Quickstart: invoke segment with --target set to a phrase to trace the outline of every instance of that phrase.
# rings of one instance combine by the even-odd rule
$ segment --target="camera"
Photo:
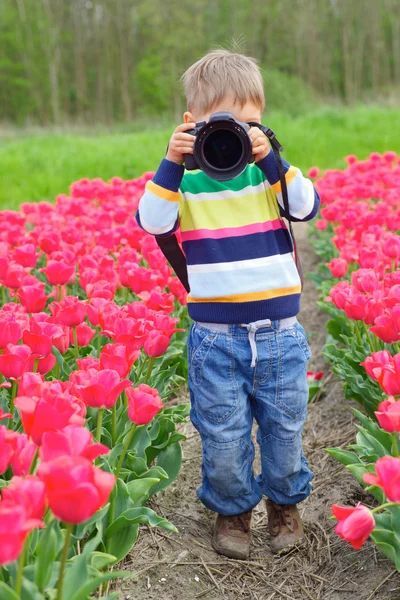
[[[254,158],[252,154],[252,145],[248,133],[252,125],[237,121],[230,112],[218,112],[211,115],[209,121],[196,123],[196,128],[186,132],[196,137],[192,154],[185,154],[185,169],[190,170],[200,169],[209,177],[218,181],[226,181],[239,176],[246,168],[249,163],[254,162]]]

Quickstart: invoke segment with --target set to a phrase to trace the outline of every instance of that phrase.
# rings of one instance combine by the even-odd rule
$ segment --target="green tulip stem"
[[[138,373],[137,376],[137,380],[139,380],[142,373],[145,365],[148,359],[147,354],[144,358]]]
[[[29,472],[29,476],[30,475],[34,474],[38,458],[39,448],[40,447],[37,447],[34,454],[31,464]]]
[[[126,437],[124,446],[121,453],[120,457],[115,473],[116,478],[118,478],[122,465],[131,442],[136,428],[136,424],[133,424],[131,429],[127,436]]]
[[[397,443],[396,433],[394,432],[392,432],[392,436],[394,455],[395,457],[399,457],[399,451]]]
[[[127,410],[128,408],[128,396],[126,392],[126,390],[124,390],[123,393],[123,399],[124,409]]]
[[[136,428],[134,423],[130,431],[126,437],[124,446],[121,453],[120,458],[115,471],[116,482],[117,482],[122,465],[131,442]],[[110,503],[109,516],[109,525],[111,525],[113,521],[114,517],[114,510],[116,493],[116,486],[113,491]]]
[[[16,578],[15,589],[16,595],[20,598],[21,596],[23,576],[23,572],[26,560],[27,552],[28,540],[27,538],[24,545],[18,560],[18,564]]]
[[[358,340],[362,348],[363,344],[363,340],[358,326],[357,320],[355,323],[355,332]]]
[[[66,522],[66,530],[65,541],[61,560],[60,567],[60,572],[57,589],[57,595],[56,600],[62,600],[63,596],[63,588],[65,573],[65,568],[68,556],[68,554],[73,525]]]
[[[373,514],[389,507],[395,506],[399,507],[400,505],[400,503],[396,502],[390,502],[379,506],[369,511]]]
[[[4,285],[1,286],[2,292],[2,305],[6,304],[5,287]]]
[[[400,346],[398,342],[394,342],[393,345],[397,354],[399,354],[400,352]]]
[[[97,328],[98,337],[97,335],[97,354],[98,354],[97,358],[100,359],[101,347],[101,328],[99,325]]]
[[[96,438],[97,442],[101,443],[101,436],[102,422],[104,410],[100,408],[98,411],[97,423],[96,434]]]
[[[35,358],[34,361],[33,369],[33,373],[37,373],[39,358]]]
[[[72,327],[73,331],[74,347],[75,355],[75,359],[79,358],[79,349],[77,337],[77,333],[76,326],[74,326]]]
[[[155,358],[153,357],[149,357],[148,367],[147,370],[145,379],[145,383],[147,384],[149,380],[151,373],[155,360]]]
[[[115,403],[112,409],[112,444],[114,447],[117,437],[117,403]]]
[[[10,412],[12,416],[9,420],[8,423],[8,429],[12,429],[13,425],[14,409],[14,403],[17,392],[17,381],[13,379],[12,383],[12,387],[10,403]]]

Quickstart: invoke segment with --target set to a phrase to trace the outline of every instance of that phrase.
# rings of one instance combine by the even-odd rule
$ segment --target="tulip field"
[[[110,569],[122,560],[135,544],[140,523],[177,531],[170,522],[144,506],[150,496],[172,482],[181,467],[181,434],[176,431],[176,424],[187,419],[188,409],[186,403],[165,407],[164,402],[186,379],[184,332],[187,325],[184,289],[172,273],[154,240],[135,224],[134,214],[149,173],[139,179],[125,182],[116,178],[109,182],[82,180],[71,186],[71,196],[59,196],[55,203],[23,204],[20,213],[6,210],[0,213],[0,280],[1,284],[0,337],[0,491],[0,600],[29,599],[85,600],[97,590],[109,599],[117,597],[118,592],[109,592],[109,580],[130,576],[128,572]]]
[[[332,506],[333,515],[339,520],[335,531],[356,549],[360,548],[369,536],[381,551],[400,569],[400,460],[399,456],[400,406],[400,235],[400,159],[393,151],[381,155],[374,153],[366,160],[359,160],[353,154],[347,157],[348,169],[326,171],[316,184],[321,194],[322,206],[320,212],[321,219],[315,221],[313,245],[323,262],[318,273],[312,276],[323,295],[319,305],[329,313],[328,339],[324,349],[325,358],[331,363],[334,373],[343,381],[345,396],[360,403],[362,410],[353,409],[358,422],[355,443],[347,448],[328,448],[328,452],[345,466],[376,500],[373,506]],[[318,176],[317,169],[312,169],[309,175]]]
[[[187,379],[186,334],[190,324],[186,309],[186,294],[152,237],[137,226],[134,216],[150,172],[134,180],[81,179],[71,186],[69,195],[59,195],[54,202],[23,203],[19,211],[3,210],[0,215],[0,600],[84,600],[97,597],[110,600],[119,597],[115,582],[133,575],[122,563],[137,542],[140,524],[177,535],[175,524],[146,505],[151,497],[176,481],[182,465],[183,427],[190,411],[187,402],[180,401],[180,388]],[[321,213],[310,227],[312,245],[321,263],[310,276],[320,293],[319,307],[329,314],[324,356],[339,379],[356,418],[355,443],[325,450],[345,467],[365,489],[362,503],[332,505],[336,533],[358,551],[369,537],[400,572],[400,227],[400,157],[391,151],[361,160],[350,154],[345,170],[308,171],[321,195]],[[324,374],[309,372],[310,401],[323,404]],[[215,589],[216,576],[221,566],[210,575]]]

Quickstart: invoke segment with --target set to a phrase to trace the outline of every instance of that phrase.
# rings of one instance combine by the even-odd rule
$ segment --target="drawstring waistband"
[[[239,324],[238,327],[247,329],[248,333],[248,337],[252,354],[251,367],[255,368],[258,357],[256,341],[256,333],[259,329],[267,327],[272,327],[273,321],[266,319],[246,324]],[[219,323],[198,322],[199,325],[208,329],[215,331],[219,331],[227,333],[230,331],[233,326],[229,324]],[[274,323],[278,324],[278,329],[283,329],[291,326],[298,321],[295,316],[274,321]]]
[[[258,329],[272,326],[272,322],[269,318],[265,320],[261,320],[247,324],[242,324],[238,326],[248,329],[248,337],[252,353],[251,367],[254,368],[256,364],[258,358],[256,341],[255,336]]]

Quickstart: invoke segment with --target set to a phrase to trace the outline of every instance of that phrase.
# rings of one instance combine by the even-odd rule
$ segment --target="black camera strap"
[[[294,253],[294,258],[301,282],[302,290],[304,285],[304,280],[300,258],[298,254],[295,238],[290,217],[287,186],[282,160],[280,152],[284,149],[278,141],[274,132],[269,128],[252,121],[249,125],[258,127],[268,138],[277,161],[279,175],[281,186],[283,203],[289,226],[290,235],[292,240]],[[173,234],[167,237],[159,236],[155,236],[157,242],[161,250],[174,270],[177,276],[188,293],[190,292],[188,277],[186,258],[178,242],[177,235]]]

